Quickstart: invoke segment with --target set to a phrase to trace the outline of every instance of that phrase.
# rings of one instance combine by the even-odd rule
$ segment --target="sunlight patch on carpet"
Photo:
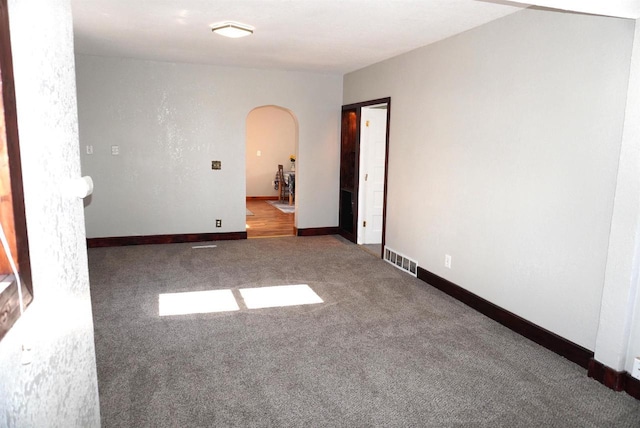
[[[289,285],[239,289],[239,291],[248,309],[268,308],[323,303],[323,300],[306,284],[300,284],[298,285]]]
[[[224,290],[215,290],[201,291],[159,294],[159,316],[180,315],[203,313],[238,311],[239,307],[230,289]]]

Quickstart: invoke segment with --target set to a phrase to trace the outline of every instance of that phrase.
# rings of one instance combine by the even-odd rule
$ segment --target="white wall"
[[[64,194],[66,182],[80,176],[78,143],[71,8],[68,0],[40,0],[28,2],[9,0],[9,10],[26,211],[34,294],[33,302],[0,343],[0,425],[11,427],[100,427],[100,421],[92,319],[82,201]],[[21,344],[31,342],[33,363],[21,365]]]
[[[339,112],[342,89],[341,77],[334,75],[168,63],[78,55],[76,59],[82,170],[95,179],[95,192],[86,210],[87,237],[245,231],[245,128],[247,114],[257,106],[277,105],[292,111],[298,119],[299,135],[297,170],[297,228],[337,226],[339,152]],[[222,171],[211,171],[211,160],[222,160]],[[111,145],[120,145],[120,156],[111,156]],[[94,147],[94,155],[83,154],[87,144]],[[216,218],[223,219],[223,227],[216,229],[214,223]]]
[[[283,165],[285,172],[291,168],[290,155],[296,153],[297,130],[297,122],[289,111],[275,106],[264,106],[251,111],[247,117],[246,128],[246,196],[278,196],[278,191],[274,189],[273,181],[279,164]]]
[[[636,276],[635,291],[635,302],[633,302],[633,311],[630,317],[630,325],[628,328],[629,332],[628,341],[626,348],[627,353],[625,356],[624,365],[617,370],[623,369],[630,373],[632,372],[633,365],[636,358],[640,358],[640,292],[638,292],[638,287],[637,278]]]
[[[627,93],[625,118],[618,171],[606,269],[595,353],[595,359],[616,370],[626,370],[631,372],[634,358],[640,356],[640,294],[638,290],[640,267],[640,176],[638,172],[640,168],[640,27],[636,21],[629,82]]]
[[[391,107],[387,226],[387,245],[418,260],[421,266],[516,314],[593,351],[595,347],[625,107],[634,21],[528,9],[437,43],[346,75],[343,102],[350,103],[391,96]],[[452,255],[452,270],[444,269],[444,254]]]

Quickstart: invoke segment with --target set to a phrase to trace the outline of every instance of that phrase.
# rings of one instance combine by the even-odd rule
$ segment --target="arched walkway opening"
[[[283,236],[295,235],[295,162],[290,160],[297,157],[298,135],[298,124],[295,115],[288,109],[273,105],[256,107],[248,113],[246,120],[246,168],[247,238]],[[282,165],[282,176],[278,174],[278,165]]]

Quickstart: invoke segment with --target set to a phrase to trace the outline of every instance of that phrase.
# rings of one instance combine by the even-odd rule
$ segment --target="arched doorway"
[[[246,119],[246,168],[247,238],[283,236],[293,236],[295,228],[295,180],[296,176],[295,163],[289,159],[297,156],[298,136],[298,125],[296,117],[290,110],[274,105],[259,106],[250,111]],[[283,179],[277,179],[278,164],[283,166]],[[281,189],[288,193],[283,196]]]

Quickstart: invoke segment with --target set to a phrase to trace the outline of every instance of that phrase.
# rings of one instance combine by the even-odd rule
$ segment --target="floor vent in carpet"
[[[414,260],[409,258],[386,246],[385,245],[384,260],[398,268],[410,274],[415,277],[417,277],[417,269],[418,263]]]

